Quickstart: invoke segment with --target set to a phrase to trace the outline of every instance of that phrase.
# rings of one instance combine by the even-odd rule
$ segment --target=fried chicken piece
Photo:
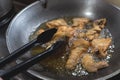
[[[91,42],[92,48],[93,46],[94,51],[99,51],[99,57],[106,57],[107,55],[107,51],[106,51],[111,43],[112,39],[110,38],[101,38],[99,39],[95,39]]]
[[[109,66],[107,62],[105,61],[94,62],[96,61],[94,60],[92,55],[88,54],[84,54],[83,58],[82,58],[81,62],[84,68],[89,72],[97,72],[98,69],[104,68]]]
[[[109,66],[109,64],[105,61],[100,61],[96,63],[97,68],[99,69],[104,68]]]
[[[87,18],[74,18],[73,21],[73,27],[78,27],[79,29],[83,29],[86,23],[88,23],[90,20]]]
[[[44,29],[40,29],[37,31],[37,35],[38,35],[45,31]]]
[[[80,28],[75,28],[77,29],[73,28],[75,29],[70,33],[72,33],[74,37],[79,38],[85,38],[86,36],[84,31],[79,29]]]
[[[97,21],[93,22],[93,28],[88,30],[86,33],[86,37],[90,40],[92,40],[98,38],[102,29],[105,27],[106,19],[104,17],[103,19],[95,20]]]
[[[96,31],[100,32],[102,29],[98,26],[94,26],[93,30],[94,29]]]
[[[46,24],[48,27],[49,28],[57,28],[61,26],[66,26],[67,24],[65,20],[63,19],[55,19],[57,20],[53,20],[46,23]]]
[[[72,33],[74,29],[72,27],[68,26],[61,26],[59,27],[58,28],[58,29],[55,35],[54,34],[54,39],[57,39],[63,37],[63,36],[72,37],[73,33]]]
[[[96,72],[97,71],[97,67],[96,66],[95,61],[94,61],[92,56],[88,54],[85,54],[82,59],[81,62],[83,67],[89,72]]]
[[[75,67],[79,61],[83,53],[86,52],[89,46],[89,42],[83,39],[77,39],[79,40],[75,40],[73,43],[72,49],[66,64],[66,68],[68,69],[72,69],[71,70],[75,68]]]
[[[96,31],[102,31],[100,30],[104,28],[106,23],[106,19],[104,18],[102,19],[100,19],[93,22],[93,26]]]
[[[100,34],[96,31],[93,29],[91,29],[87,31],[86,34],[87,39],[92,40],[99,37]]]
[[[82,47],[78,47],[76,48],[71,50],[71,52],[68,59],[66,63],[66,68],[71,70],[74,69],[77,64],[82,56],[82,55],[86,50],[86,49]]]
[[[70,27],[66,26],[61,26],[59,27],[58,28],[58,29],[56,33],[54,35],[52,39],[52,40],[45,44],[44,45],[49,47],[46,48],[48,48],[54,43],[59,40],[63,40],[68,41],[68,38],[73,34],[69,33],[73,30],[75,30]]]
[[[83,32],[80,32],[77,37],[80,38],[85,38],[86,36],[87,35]]]
[[[74,40],[72,46],[72,48],[75,48],[81,46],[87,49],[90,45],[89,41],[87,41],[82,38],[80,39]]]

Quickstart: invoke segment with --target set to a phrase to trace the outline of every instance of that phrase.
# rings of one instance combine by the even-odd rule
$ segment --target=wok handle
[[[2,74],[0,74],[0,78],[1,77],[5,80],[7,80],[12,77],[16,75],[21,72],[25,71],[26,70],[33,65],[37,63],[41,60],[47,57],[53,53],[56,53],[59,48],[64,44],[64,41],[59,41],[55,43],[50,47],[50,48],[43,52],[31,58],[26,61],[19,64],[14,67],[10,68],[12,69],[7,70]]]

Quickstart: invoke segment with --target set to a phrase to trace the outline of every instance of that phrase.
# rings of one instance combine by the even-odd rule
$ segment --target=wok
[[[37,71],[33,69],[29,69],[28,72],[33,75],[39,78],[47,79],[68,80],[85,80],[90,79],[88,80],[99,79],[107,79],[119,73],[120,73],[120,33],[120,13],[119,9],[118,9],[112,5],[105,2],[101,0],[45,0],[47,1],[42,0],[41,1],[37,1],[30,5],[24,9],[18,14],[16,16],[12,21],[9,26],[6,35],[6,40],[8,48],[10,53],[28,42],[29,42],[29,38],[30,34],[36,30],[39,26],[41,24],[49,20],[51,20],[55,18],[66,17],[86,17],[92,19],[92,20],[102,18],[106,18],[107,20],[107,24],[106,29],[107,27],[110,31],[113,37],[115,46],[115,51],[113,55],[112,53],[112,57],[109,64],[110,64],[110,66],[95,73],[92,73],[86,76],[77,77],[66,75],[58,75],[52,72],[48,71],[44,69]],[[31,55],[29,54],[25,55],[25,58],[27,55],[27,57]]]

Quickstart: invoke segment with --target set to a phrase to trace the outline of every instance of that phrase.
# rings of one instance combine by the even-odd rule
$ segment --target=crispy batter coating
[[[53,39],[57,40],[62,37],[66,37],[65,36],[70,38],[71,36],[72,38],[74,29],[72,27],[68,26],[60,26],[59,25],[58,30],[54,36]]]
[[[99,38],[101,39],[95,39],[91,42],[92,46],[93,47],[95,51],[99,51],[99,56],[102,57],[106,57],[107,56],[107,52],[106,51],[111,43],[112,39],[111,41],[111,38],[105,38],[107,39],[103,38]]]
[[[79,61],[83,53],[87,51],[87,49],[89,46],[89,42],[83,39],[78,39],[80,40],[75,40],[73,43],[73,49],[72,49],[66,64],[66,68],[69,69],[74,69],[77,64]]]
[[[80,29],[83,29],[86,23],[88,23],[90,20],[87,18],[74,18],[73,21],[73,27],[76,27]]]
[[[103,19],[99,19],[97,20],[93,23],[93,27],[98,31],[102,31],[100,30],[104,28],[106,23],[106,19],[104,17]]]
[[[40,29],[39,31],[38,29],[37,35],[38,35],[45,31],[44,29]]]
[[[98,38],[100,34],[96,31],[93,29],[89,29],[91,30],[87,30],[86,35],[86,36],[88,40],[92,40]]]
[[[71,70],[74,69],[77,64],[82,56],[82,55],[86,50],[86,49],[82,47],[78,47],[76,48],[71,50],[71,54],[70,52],[69,58],[66,63],[66,68]]]
[[[89,41],[87,41],[82,38],[78,39],[74,41],[73,42],[72,48],[75,48],[81,46],[87,49],[90,45]]]
[[[57,20],[53,20],[46,23],[47,27],[50,28],[57,28],[61,26],[66,26],[67,24],[65,20],[63,19],[55,19]]]
[[[84,68],[89,72],[97,72],[98,69],[104,68],[109,66],[107,62],[106,61],[102,61],[96,62],[95,61],[93,58],[93,56],[89,54],[85,54],[82,59],[81,62]]]

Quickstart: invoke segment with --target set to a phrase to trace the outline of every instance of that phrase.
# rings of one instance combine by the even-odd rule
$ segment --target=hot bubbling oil
[[[57,73],[55,74],[63,75],[68,74],[66,75],[80,76],[84,75],[88,75],[88,72],[83,68],[81,64],[81,60],[80,60],[74,70],[70,70],[72,71],[66,69],[65,66],[67,60],[69,55],[70,51],[68,47],[64,48],[66,49],[60,49],[63,50],[61,54],[61,51],[56,54],[58,55],[52,55],[45,59],[41,61],[40,60],[40,65],[41,65],[50,71]],[[112,40],[112,43],[109,47],[107,51],[108,53],[107,57],[103,59],[102,60],[104,60],[108,62],[109,62],[110,58],[112,57],[112,53],[114,53],[114,47],[115,47],[113,43],[114,43]],[[100,38],[112,38],[112,36],[108,29],[103,29],[100,34]],[[37,55],[36,54],[41,52],[45,50],[45,47],[42,47],[38,45],[39,46],[37,46],[31,50],[31,54],[33,55]],[[31,40],[37,37],[37,33],[40,28],[47,29],[46,25],[45,24],[47,23],[43,23],[35,32],[31,34],[30,39]],[[71,17],[67,18],[63,18],[67,21],[68,24],[72,24]],[[100,61],[101,59],[97,58],[99,57],[93,56],[94,57],[96,61]],[[90,51],[90,47],[88,50],[88,54]],[[84,29],[83,31],[85,31]]]

